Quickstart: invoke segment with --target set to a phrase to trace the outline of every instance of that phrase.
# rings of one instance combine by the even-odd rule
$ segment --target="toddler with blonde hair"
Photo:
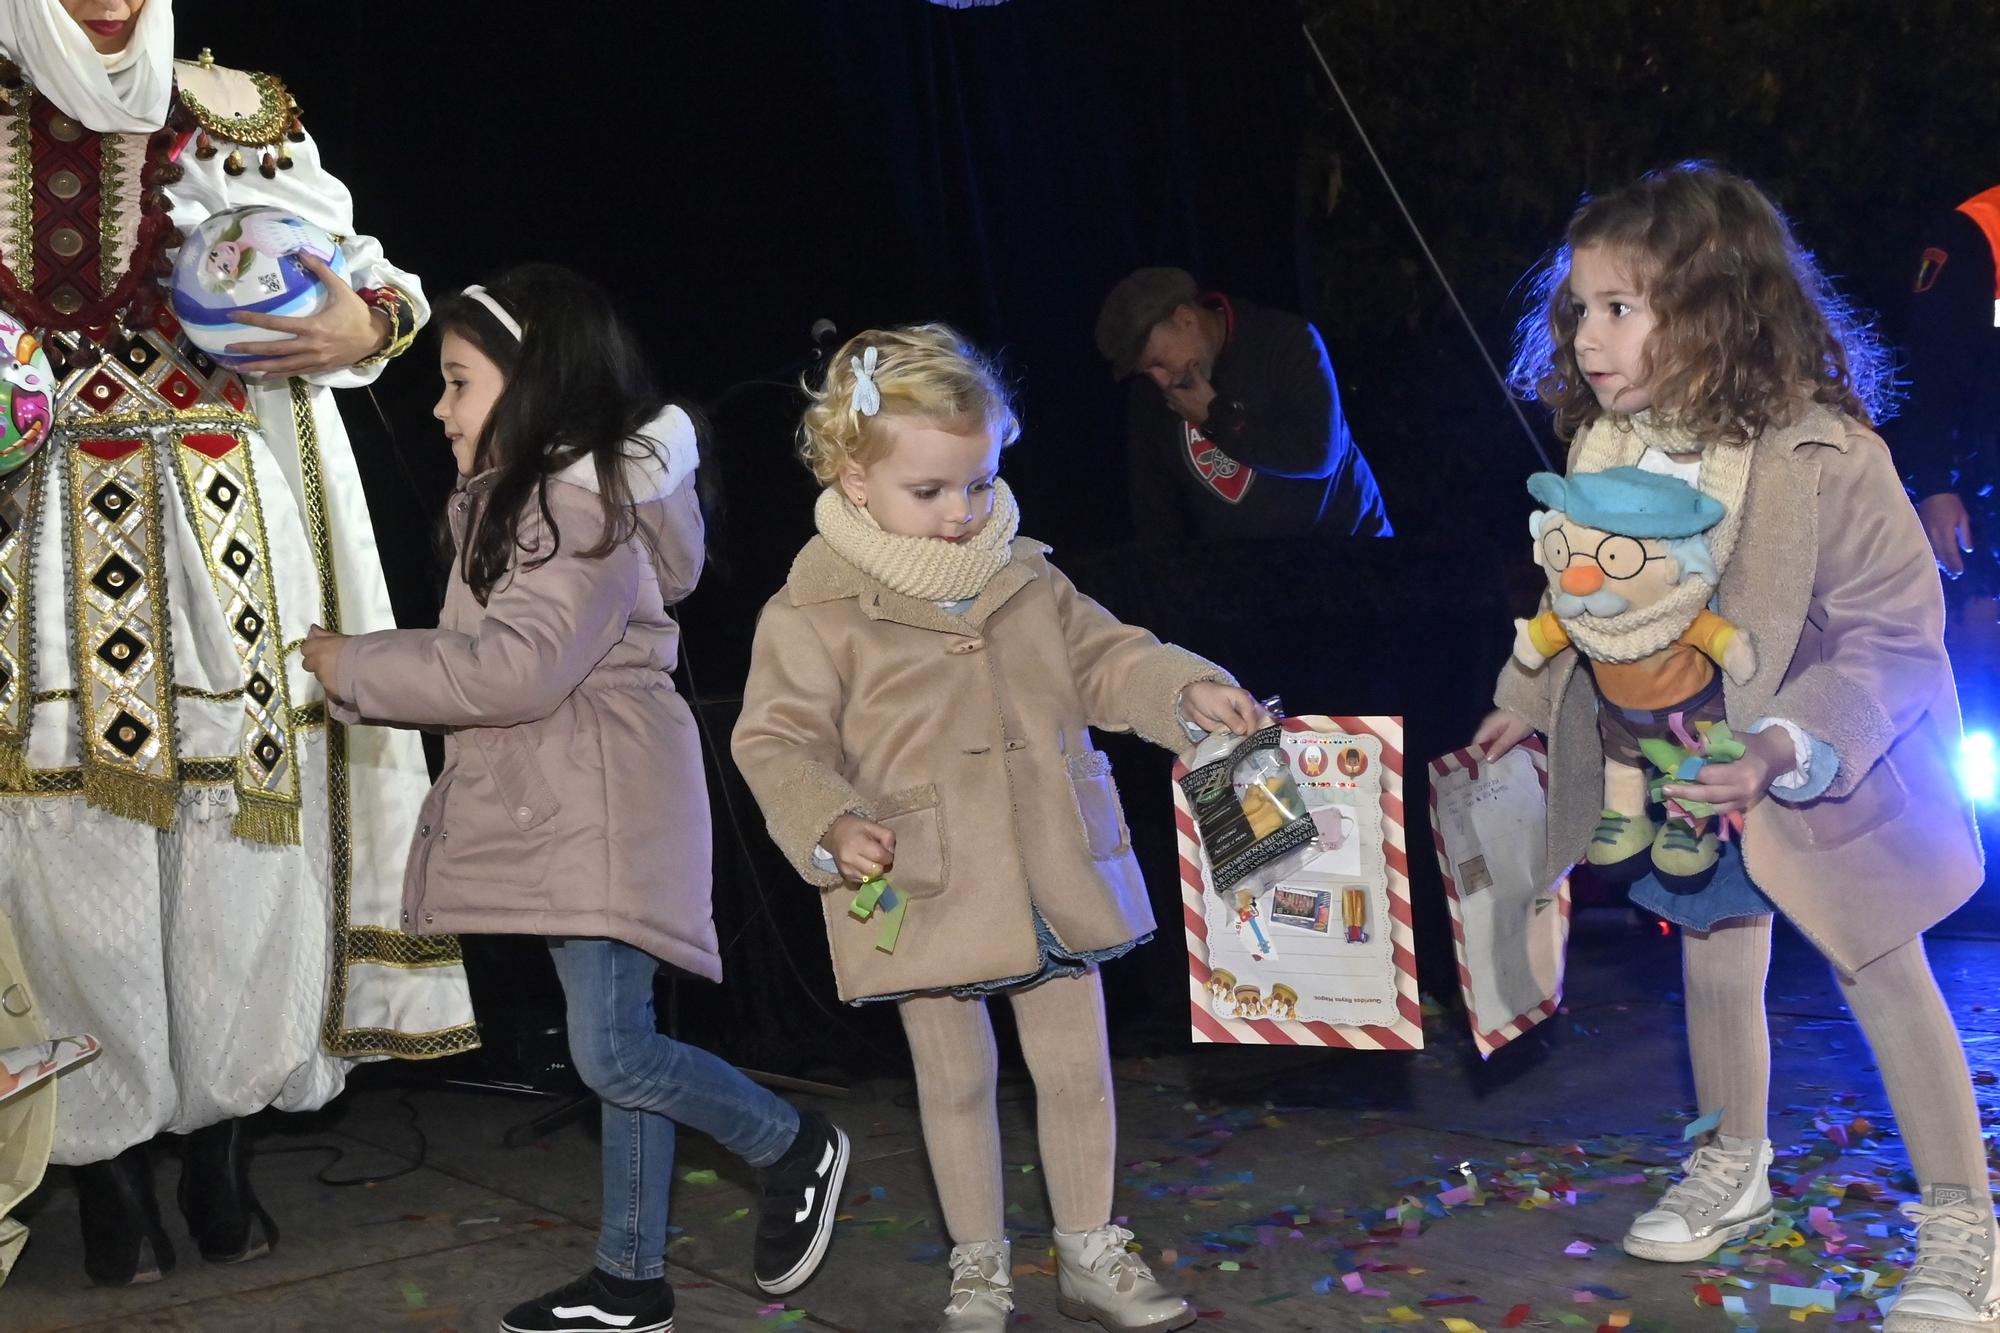
[[[801,425],[801,455],[824,487],[814,510],[817,530],[760,618],[733,752],[781,849],[821,894],[838,989],[849,1003],[895,1001],[913,1053],[925,1142],[954,1250],[943,1333],[1000,1333],[1013,1306],[996,1101],[997,1057],[986,997],[1007,995],[1035,1086],[1043,1172],[1054,1213],[1060,1311],[1111,1330],[1172,1329],[1196,1315],[1152,1275],[1112,1216],[1115,1120],[1099,966],[1150,938],[1156,929],[1106,756],[1093,745],[1091,727],[1133,731],[1172,750],[1217,727],[1246,734],[1262,719],[1256,702],[1215,665],[1113,618],[1049,563],[1045,545],[1017,535],[1018,508],[998,472],[1001,451],[1021,430],[1006,390],[990,363],[951,328],[934,324],[862,332],[836,353]]]

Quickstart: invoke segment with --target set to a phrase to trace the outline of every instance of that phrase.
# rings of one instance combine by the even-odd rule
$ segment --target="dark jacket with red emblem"
[[[1203,301],[1223,313],[1230,331],[1210,377],[1217,394],[1198,439],[1148,378],[1135,375],[1130,392],[1130,492],[1136,529],[1142,539],[1160,542],[1316,535],[1389,536],[1393,532],[1373,473],[1348,431],[1329,358],[1317,329],[1296,315],[1217,295]]]
[[[2000,595],[2000,316],[2000,283],[1996,283],[1996,267],[2000,267],[2000,187],[1994,187],[1932,223],[1910,289],[1901,371],[1910,383],[1901,413],[1881,428],[1908,488],[1918,501],[1945,492],[1955,493],[1968,509],[1973,545],[1956,591],[1968,595]]]
[[[1969,213],[1956,209],[1933,222],[1911,287],[1902,369],[1910,384],[1901,415],[1886,423],[1882,433],[1916,498],[1956,490],[1969,505],[1984,486],[2000,481],[2000,338],[2000,283],[1996,283],[1996,248]]]

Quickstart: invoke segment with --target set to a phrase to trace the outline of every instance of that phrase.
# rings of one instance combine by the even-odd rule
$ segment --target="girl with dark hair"
[[[448,511],[455,561],[438,628],[347,637],[315,631],[303,651],[337,711],[377,723],[445,730],[447,765],[424,806],[407,867],[403,925],[413,931],[547,935],[567,1002],[570,1046],[577,1071],[603,1101],[603,1212],[596,1271],[509,1312],[501,1327],[514,1332],[671,1330],[674,1297],[663,1270],[675,1122],[701,1128],[762,1173],[763,1200],[753,1265],[763,1291],[786,1294],[809,1280],[825,1254],[849,1156],[847,1137],[815,1112],[800,1113],[717,1057],[657,1032],[652,981],[662,962],[716,981],[722,974],[710,904],[710,820],[697,727],[671,680],[679,632],[669,609],[692,591],[703,561],[703,526],[694,484],[699,449],[694,422],[656,390],[635,340],[596,285],[562,268],[536,263],[451,297],[438,308],[444,390],[435,409],[462,477]]]
[[[1687,480],[1726,507],[1709,543],[1717,568],[1712,606],[1752,639],[1759,662],[1746,683],[1726,691],[1728,722],[1747,752],[1666,782],[1664,796],[1736,817],[1743,832],[1705,889],[1679,897],[1643,880],[1633,897],[1682,926],[1688,1040],[1706,1136],[1657,1205],[1633,1221],[1621,1244],[1634,1257],[1688,1264],[1765,1227],[1773,1215],[1768,1117],[1770,1056],[1764,997],[1774,913],[1781,909],[1833,964],[1844,998],[1868,1038],[1924,1197],[1904,1209],[1916,1224],[1916,1258],[1887,1315],[1884,1333],[2000,1329],[2000,1281],[1985,1147],[1964,1053],[1926,958],[1922,935],[1977,890],[1984,874],[1974,820],[1952,772],[1961,732],[1936,564],[1888,449],[1870,427],[1890,380],[1882,347],[1833,290],[1773,203],[1749,180],[1687,162],[1585,202],[1535,288],[1539,299],[1522,323],[1513,381],[1552,408],[1573,475],[1631,466]],[[1567,651],[1533,674],[1510,661],[1474,743],[1495,759],[1534,729],[1550,738],[1549,866],[1573,865],[1594,841],[1621,844],[1635,821],[1599,808],[1605,778],[1594,689]],[[1589,630],[1595,660],[1637,662],[1685,625],[1646,608],[1609,617]]]

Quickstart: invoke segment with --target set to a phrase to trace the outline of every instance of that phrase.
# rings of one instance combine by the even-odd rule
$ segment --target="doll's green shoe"
[[[1643,876],[1650,867],[1650,856],[1655,840],[1656,826],[1645,816],[1632,817],[1608,808],[1603,810],[1586,853],[1586,860],[1604,880],[1615,883],[1629,883]]]
[[[1657,878],[1669,892],[1681,895],[1693,894],[1706,887],[1715,874],[1720,855],[1720,844],[1716,834],[1706,829],[1698,833],[1686,819],[1670,818],[1660,827],[1651,847],[1651,858]]]

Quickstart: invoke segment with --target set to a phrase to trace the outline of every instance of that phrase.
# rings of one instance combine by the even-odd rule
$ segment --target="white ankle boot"
[[[1011,1279],[1011,1246],[1005,1239],[957,1245],[952,1251],[949,1260],[952,1272],[951,1296],[937,1333],[1004,1333],[1013,1307]]]
[[[1078,1234],[1054,1231],[1058,1267],[1059,1311],[1071,1319],[1096,1322],[1111,1333],[1138,1333],[1183,1328],[1197,1318],[1185,1300],[1163,1288],[1137,1254],[1126,1249],[1133,1233],[1113,1224]]]
[[[1771,1141],[1738,1139],[1719,1134],[1714,1142],[1698,1149],[1683,1163],[1684,1177],[1670,1188],[1657,1206],[1635,1219],[1620,1243],[1625,1252],[1635,1257],[1662,1262],[1693,1262],[1768,1225],[1774,1216],[1768,1174],[1772,1159]]]
[[[2000,1329],[2000,1276],[1995,1273],[1995,1228],[1990,1196],[1982,1189],[1976,1193],[1961,1186],[1932,1185],[1924,1203],[1905,1204],[1904,1213],[1917,1223],[1917,1255],[1883,1324],[1884,1333],[1952,1333]]]

